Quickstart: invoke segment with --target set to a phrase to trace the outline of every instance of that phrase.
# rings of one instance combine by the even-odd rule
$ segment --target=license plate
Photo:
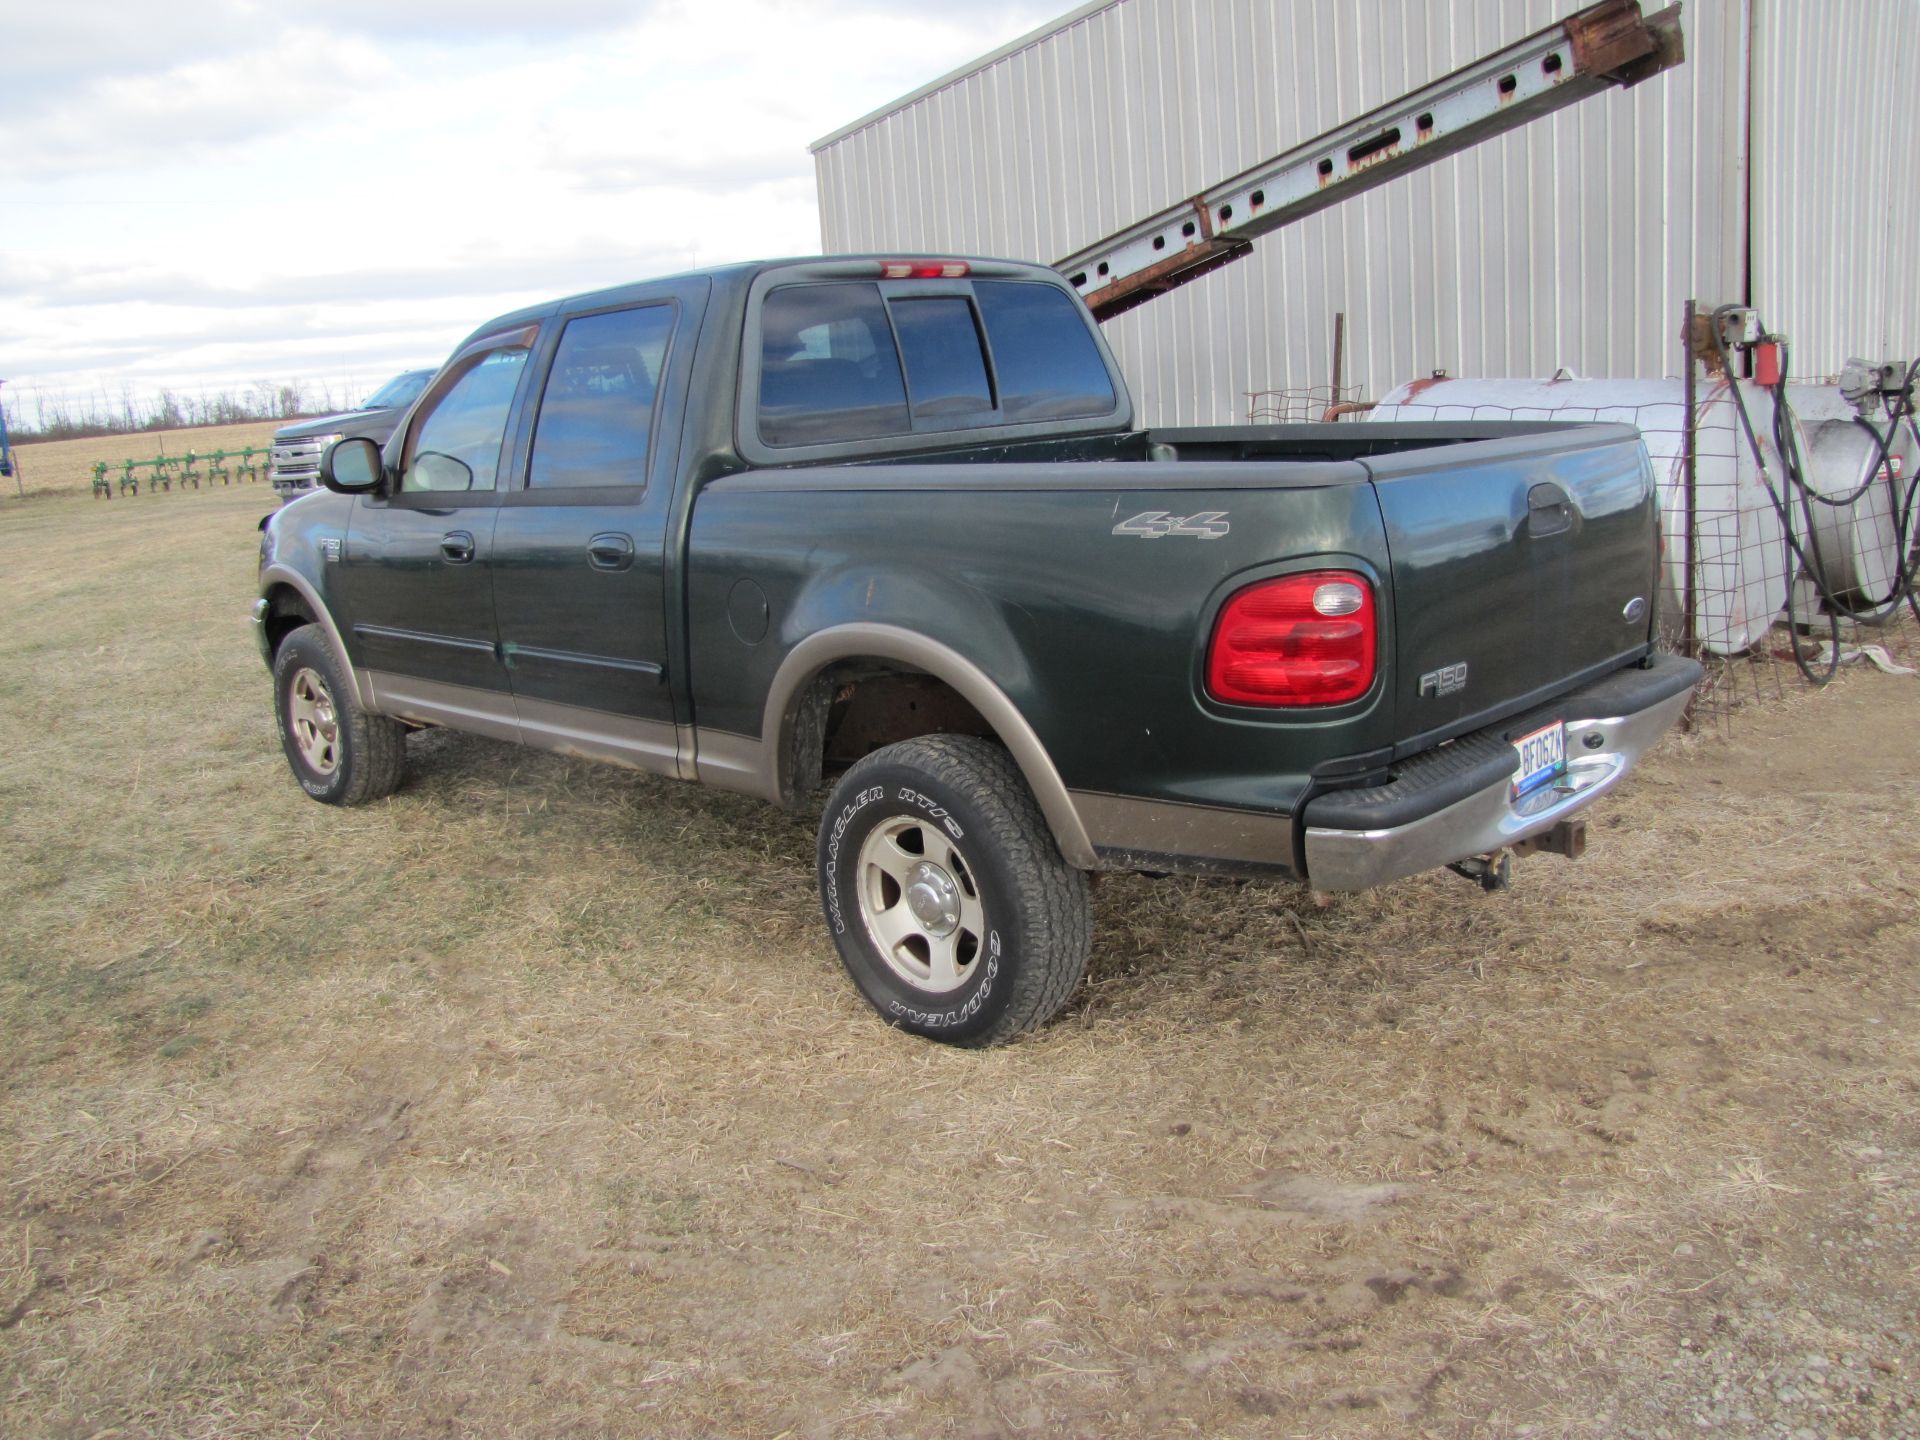
[[[1512,782],[1512,797],[1518,798],[1551,783],[1566,771],[1564,722],[1556,722],[1529,733],[1514,742],[1519,754],[1519,763]]]

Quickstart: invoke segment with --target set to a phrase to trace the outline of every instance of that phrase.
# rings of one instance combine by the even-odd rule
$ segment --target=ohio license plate
[[[1565,773],[1566,766],[1564,722],[1556,722],[1529,733],[1514,742],[1519,755],[1519,763],[1512,782],[1512,797],[1517,798],[1550,784]]]

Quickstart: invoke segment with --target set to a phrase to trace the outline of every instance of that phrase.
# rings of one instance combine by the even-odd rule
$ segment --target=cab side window
[[[492,491],[496,485],[503,438],[514,393],[528,356],[528,350],[518,347],[491,351],[447,389],[416,424],[403,467],[400,493]]]
[[[527,484],[536,489],[643,485],[656,395],[675,315],[671,305],[654,306],[575,318],[563,331],[541,401]]]

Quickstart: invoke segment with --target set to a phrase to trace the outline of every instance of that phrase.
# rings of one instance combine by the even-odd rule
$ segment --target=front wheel
[[[948,1043],[989,1047],[1039,1027],[1063,1008],[1084,974],[1089,948],[1090,910],[1086,876],[1065,862],[1027,785],[1005,749],[979,738],[940,734],[885,746],[856,764],[837,782],[822,819],[818,843],[819,878],[827,921],[843,963],[862,994],[892,1025]]]
[[[367,712],[358,704],[349,674],[319,625],[307,624],[295,629],[282,642],[275,656],[276,715],[284,752],[298,782],[309,796],[324,803],[347,806],[362,804],[392,793],[401,782],[404,759],[404,729],[396,721]]]

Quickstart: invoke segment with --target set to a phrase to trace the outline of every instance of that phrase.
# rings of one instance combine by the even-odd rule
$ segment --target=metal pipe
[[[1697,372],[1693,350],[1697,305],[1692,298],[1685,304],[1681,342],[1684,377],[1684,423],[1682,441],[1686,560],[1683,579],[1683,653],[1691,658],[1696,656],[1698,648],[1696,611],[1697,587],[1697,461],[1696,450],[1697,412]]]
[[[1361,192],[1615,86],[1628,87],[1685,60],[1678,5],[1645,17],[1637,0],[1601,0],[1561,21],[1285,152],[1055,263],[1101,322],[1250,253],[1253,240]]]
[[[1334,321],[1331,378],[1330,403],[1337,406],[1342,400],[1343,370],[1345,331],[1345,312],[1335,312]]]

